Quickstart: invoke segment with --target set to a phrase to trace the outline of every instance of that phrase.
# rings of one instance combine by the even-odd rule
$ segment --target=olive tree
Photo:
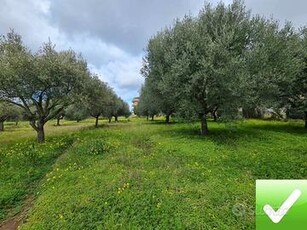
[[[75,103],[70,105],[64,110],[65,112],[65,119],[73,121],[81,122],[80,121],[85,119],[89,117],[88,109],[87,108],[84,104],[85,103],[77,102]]]
[[[160,79],[158,84],[163,94],[163,87],[169,92],[173,92],[174,96],[172,101],[177,113],[185,117],[198,117],[201,122],[201,134],[204,135],[208,134],[207,118],[208,113],[215,112],[217,108],[221,111],[223,115],[232,118],[237,115],[239,106],[241,105],[244,92],[244,86],[242,79],[245,72],[244,58],[249,42],[249,28],[250,16],[241,1],[235,1],[227,7],[224,3],[220,3],[215,7],[209,4],[205,6],[197,18],[185,17],[182,21],[178,20],[172,28],[166,30],[163,34],[159,34],[150,41],[148,48],[148,56],[145,60],[146,71],[147,75],[159,76]],[[161,60],[165,65],[156,64],[151,55],[157,55],[156,60]],[[161,49],[163,47],[163,52],[157,52],[156,49]],[[155,43],[159,45],[151,46],[150,43]]]
[[[264,19],[266,18],[255,17],[252,22],[251,44],[249,52],[246,56],[246,60],[249,77],[247,86],[249,94],[249,103],[255,108],[271,108],[278,110],[282,108],[288,109],[295,109],[299,110],[303,113],[306,102],[306,60],[304,54],[306,51],[306,45],[304,46],[303,40],[290,23],[286,23],[282,28],[277,21]]]
[[[56,125],[59,126],[60,126],[60,120],[64,119],[65,115],[65,108],[63,108],[62,111],[59,112],[56,117],[55,117],[57,121],[56,120]]]
[[[142,86],[140,94],[140,101],[137,107],[137,114],[140,116],[146,116],[148,121],[149,116],[150,118],[151,116],[151,120],[154,120],[154,116],[158,114],[160,110],[160,101],[158,97],[158,92],[153,89],[155,88],[150,87],[149,82],[151,80],[147,79],[147,81],[146,80],[145,85]]]
[[[4,122],[9,119],[13,119],[12,118],[15,120],[14,118],[18,118],[20,116],[20,112],[18,108],[15,106],[11,104],[4,102],[0,102],[0,132],[3,131],[4,131]]]
[[[117,112],[116,110],[115,120],[118,121],[118,116],[123,116],[127,118],[128,117],[132,114],[131,113],[128,103],[123,100],[123,99],[119,97],[118,99],[119,105]]]
[[[290,78],[290,82],[286,85],[287,87],[285,90],[287,97],[288,101],[289,109],[292,109],[298,113],[303,118],[305,123],[304,127],[307,129],[307,28],[303,28],[300,32],[298,40],[299,40],[300,44],[294,43],[291,47],[291,52],[295,51],[294,53],[296,60],[296,67],[299,67],[299,71],[295,73],[293,77]],[[299,58],[300,62],[297,61],[297,58]]]
[[[113,115],[115,119],[115,122],[117,122],[119,116],[123,116],[127,117],[131,114],[130,112],[129,105],[125,102],[121,98],[117,96],[113,90],[110,90],[109,94],[110,96],[109,100],[107,104],[104,108],[102,113],[104,117],[108,118],[110,124],[112,120]]]
[[[143,66],[141,70],[142,75],[146,78],[145,83],[141,90],[140,102],[140,106],[139,111],[143,113],[143,115],[152,116],[158,113],[162,112],[166,117],[166,123],[169,123],[170,119],[170,115],[175,112],[176,108],[176,103],[178,99],[178,95],[174,89],[174,87],[169,87],[170,84],[174,84],[174,82],[166,82],[172,78],[167,77],[170,72],[170,68],[175,61],[176,57],[174,53],[174,44],[172,34],[170,30],[166,28],[166,30],[158,33],[154,38],[150,40],[147,49],[147,54],[144,59]]]
[[[95,118],[95,127],[97,128],[98,126],[99,118],[108,104],[110,103],[112,91],[107,84],[100,80],[97,76],[93,75],[91,78],[88,82],[86,86],[86,90],[84,103],[87,108],[88,112],[91,116]]]
[[[5,36],[2,36],[0,40],[0,99],[9,103],[17,105],[24,110],[29,120],[32,127],[37,133],[37,142],[44,142],[45,138],[44,125],[50,120],[56,117],[62,111],[64,107],[71,103],[74,97],[74,93],[81,89],[84,84],[87,80],[89,75],[86,63],[84,59],[71,50],[63,51],[56,51],[54,45],[50,42],[43,45],[39,52],[33,54],[22,42],[21,36],[12,31]]]

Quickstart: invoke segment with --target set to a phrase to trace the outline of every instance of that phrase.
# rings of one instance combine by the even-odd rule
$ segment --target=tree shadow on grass
[[[250,128],[253,129],[257,130],[278,132],[283,133],[287,133],[297,135],[302,135],[307,134],[307,129],[304,128],[303,124],[290,122],[286,122],[282,123],[282,122],[277,123],[279,124],[266,122],[266,123],[251,125]]]
[[[182,122],[175,121],[171,121],[168,123],[167,124],[165,120],[155,120],[151,121],[153,120],[147,120],[149,121],[144,121],[144,123],[151,125],[172,125],[177,124]]]
[[[206,136],[201,136],[198,123],[193,123],[190,125],[163,130],[162,132],[167,135],[179,138],[185,138],[198,139],[209,140],[214,142],[218,144],[227,145],[235,145],[239,144],[241,140],[248,141],[263,141],[267,140],[267,132],[276,132],[294,135],[297,136],[304,136],[307,134],[307,130],[299,123],[293,123],[289,122],[281,123],[283,122],[273,123],[265,122],[261,123],[261,122],[253,124],[254,123],[245,123],[233,125],[233,126],[226,123],[225,125],[221,124],[215,126],[213,122],[209,122],[209,134]]]
[[[209,128],[209,134],[205,136],[200,135],[200,129],[194,125],[186,126],[178,128],[166,130],[162,130],[161,132],[166,135],[176,138],[184,138],[188,139],[210,141],[214,142],[219,145],[231,145],[236,146],[242,140],[247,141],[251,141],[255,140],[264,139],[265,137],[264,133],[260,130],[254,129],[246,129],[245,127],[231,128],[223,127],[222,125],[215,127]]]

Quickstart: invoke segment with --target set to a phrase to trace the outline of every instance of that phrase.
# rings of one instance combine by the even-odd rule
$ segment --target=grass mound
[[[230,126],[210,122],[211,134],[205,138],[197,135],[198,124],[177,124],[169,126],[158,122],[133,121],[131,122],[108,125],[100,129],[84,131],[78,135],[76,142],[56,164],[51,172],[47,174],[39,189],[39,195],[27,220],[21,229],[193,229],[254,229],[255,180],[263,178],[268,179],[292,179],[307,178],[307,135],[298,125],[289,123],[261,121],[250,121]]]

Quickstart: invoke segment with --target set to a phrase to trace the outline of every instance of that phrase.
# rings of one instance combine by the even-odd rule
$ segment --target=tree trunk
[[[202,114],[201,119],[201,135],[208,135],[208,130],[207,119],[206,114]]]
[[[216,121],[217,123],[217,109],[215,109],[212,111],[212,115],[215,123]]]
[[[44,121],[39,121],[37,125],[37,139],[38,143],[43,143],[45,142],[45,138],[44,125]]]
[[[118,122],[118,116],[115,116],[115,122]]]
[[[304,113],[305,117],[304,115],[305,121],[305,127],[307,130],[307,111],[305,111]]]
[[[99,116],[94,117],[96,118],[95,123],[95,127],[98,128],[98,124]]]
[[[214,111],[212,115],[213,115],[214,122],[218,121],[217,120],[217,116],[215,112]]]
[[[166,116],[166,123],[169,124],[170,122],[170,115],[168,113]]]
[[[4,131],[4,122],[2,121],[0,121],[0,132],[3,131]]]
[[[57,118],[57,126],[60,126],[60,118]]]
[[[149,115],[146,116],[147,122],[149,119]]]
[[[107,118],[109,119],[109,123],[111,123],[112,119],[112,117]]]
[[[154,121],[154,115],[151,116],[151,121]]]

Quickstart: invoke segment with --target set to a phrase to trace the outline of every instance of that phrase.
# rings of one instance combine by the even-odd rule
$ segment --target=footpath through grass
[[[26,199],[33,196],[40,181],[52,167],[57,158],[71,146],[75,138],[72,134],[85,127],[89,127],[89,121],[85,121],[80,123],[65,121],[62,126],[57,127],[51,122],[46,126],[47,140],[45,144],[37,144],[35,140],[35,133],[28,123],[29,122],[19,122],[18,125],[12,122],[5,123],[5,132],[0,132],[0,223],[4,220],[16,215],[21,210]]]
[[[205,138],[198,135],[198,124],[178,124],[166,125],[160,122],[147,122],[143,120],[107,125],[100,129],[86,130],[76,135],[74,144],[57,162],[43,180],[37,192],[36,201],[27,219],[20,229],[161,229],[254,229],[255,179],[294,179],[307,178],[307,134],[300,126],[303,124],[260,121],[249,121],[234,125],[210,123],[211,133]]]
[[[26,141],[18,142],[12,145],[2,145],[0,148],[0,221],[8,217],[13,216],[18,213],[25,199],[33,194],[39,182],[52,167],[53,163],[66,148],[71,145],[73,139],[66,137],[49,140],[46,144],[40,145],[31,141]]]

